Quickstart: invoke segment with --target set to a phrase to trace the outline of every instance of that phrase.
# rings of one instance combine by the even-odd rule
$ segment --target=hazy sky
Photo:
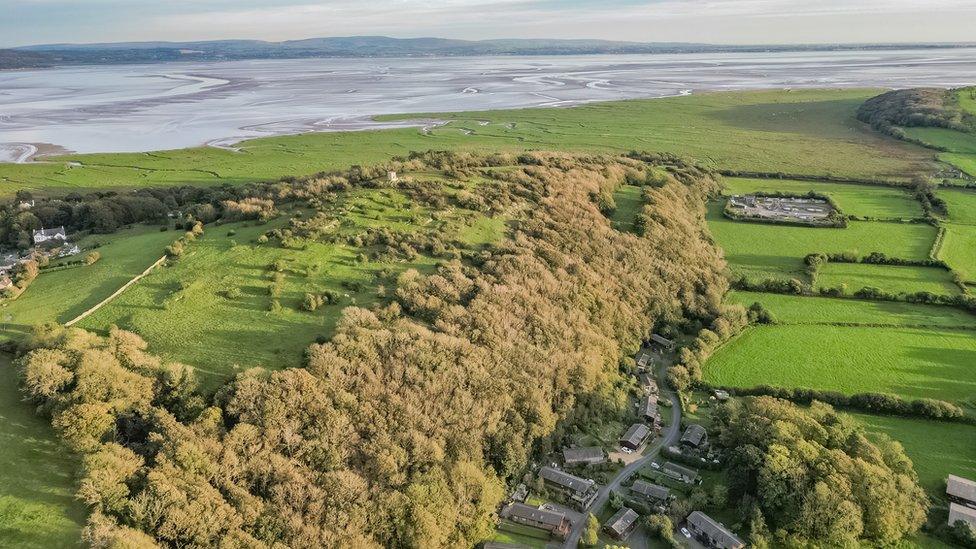
[[[313,37],[378,34],[401,37],[433,36],[455,38],[597,38],[642,41],[668,41],[726,43],[771,43],[976,41],[976,0],[319,0],[0,0],[0,47],[43,43],[241,38],[276,40]]]

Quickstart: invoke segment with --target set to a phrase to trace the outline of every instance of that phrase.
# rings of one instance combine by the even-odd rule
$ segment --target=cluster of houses
[[[77,254],[81,251],[79,246],[68,242],[66,230],[62,226],[49,229],[42,228],[33,232],[32,237],[34,247],[22,254],[10,253],[0,255],[0,291],[12,285],[10,275],[19,264],[39,256],[55,257],[59,258]]]
[[[946,491],[947,497],[950,501],[949,510],[948,525],[953,526],[960,521],[969,525],[971,528],[976,529],[976,482],[965,478],[954,475],[949,475],[947,479],[947,487]]]

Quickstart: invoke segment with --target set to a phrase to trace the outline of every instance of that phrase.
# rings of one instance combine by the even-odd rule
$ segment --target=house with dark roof
[[[632,450],[636,450],[642,446],[649,436],[651,432],[648,426],[642,423],[635,423],[630,427],[620,439],[619,442],[622,447]]]
[[[568,466],[582,466],[599,464],[605,462],[607,457],[602,447],[584,447],[582,448],[567,448],[563,450],[564,463]]]
[[[745,547],[745,543],[727,528],[707,515],[699,511],[695,511],[688,516],[687,520],[688,530],[692,533],[693,537],[707,547],[714,549],[740,549]]]
[[[662,348],[667,351],[673,351],[676,347],[676,343],[672,340],[664,337],[658,334],[652,334],[650,339],[652,343]]]
[[[696,424],[688,425],[678,443],[683,447],[696,450],[700,450],[707,445],[707,432],[703,426]]]
[[[648,349],[642,348],[635,357],[635,361],[638,371],[642,373],[650,369],[653,364],[653,361],[651,353]]]
[[[966,478],[949,474],[947,480],[947,486],[946,493],[949,500],[962,505],[966,505],[972,507],[976,507],[976,482]]]
[[[592,480],[584,479],[566,472],[545,465],[539,470],[539,475],[547,486],[566,495],[579,510],[585,510],[596,499],[598,491],[596,483]]]
[[[631,492],[642,499],[653,505],[659,505],[666,504],[670,497],[670,492],[669,488],[641,480],[636,480],[631,487]]]
[[[658,394],[657,380],[649,373],[638,374],[638,381],[640,386],[646,393],[651,394]]]
[[[638,415],[641,419],[649,424],[656,429],[660,427],[661,420],[658,405],[658,399],[656,395],[646,395],[641,401],[639,406]]]
[[[544,530],[562,539],[566,538],[572,527],[571,521],[561,512],[545,510],[522,503],[512,503],[503,508],[500,514],[501,517],[516,523]]]
[[[66,232],[64,226],[57,227],[59,228],[45,229],[43,228],[33,233],[33,240],[35,245],[53,241],[66,241]]]
[[[672,462],[666,462],[661,469],[664,474],[674,479],[688,484],[692,484],[698,480],[698,473],[693,469],[676,464]]]
[[[961,521],[976,529],[976,509],[956,503],[950,503],[949,508],[948,526],[954,526],[957,522]]]
[[[635,511],[627,507],[623,507],[609,519],[604,526],[604,530],[612,537],[619,540],[625,540],[633,532],[637,525],[637,520],[639,516]]]

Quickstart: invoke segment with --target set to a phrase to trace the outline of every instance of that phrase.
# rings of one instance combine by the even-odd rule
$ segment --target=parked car
[[[686,538],[691,539],[691,535],[687,528],[682,527],[680,531]]]
[[[659,470],[660,468],[660,464],[656,462],[651,462],[651,467],[654,469]]]
[[[621,449],[623,453],[629,454],[633,453],[633,450],[631,449],[626,447],[622,447]]]

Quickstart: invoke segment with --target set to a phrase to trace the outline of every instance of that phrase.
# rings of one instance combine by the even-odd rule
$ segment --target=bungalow
[[[961,521],[967,524],[972,528],[976,529],[976,509],[955,503],[950,503],[949,508],[948,526],[954,526],[957,522]]]
[[[547,486],[564,494],[581,510],[588,508],[596,498],[598,492],[596,483],[591,480],[584,479],[548,466],[544,466],[539,470],[539,475]]]
[[[690,424],[685,430],[679,442],[681,446],[692,449],[700,450],[707,445],[707,434],[705,428],[697,424]]]
[[[696,539],[707,547],[714,549],[740,549],[745,547],[745,543],[723,525],[700,511],[695,511],[689,515],[687,519],[688,529]]]
[[[639,496],[650,503],[656,505],[666,504],[670,497],[670,492],[669,488],[641,480],[636,480],[631,487],[631,492]]]
[[[502,509],[500,516],[513,522],[547,531],[561,539],[565,539],[571,530],[571,521],[561,512],[545,510],[522,503],[512,503]]]
[[[53,229],[45,229],[43,228],[33,233],[33,240],[36,245],[55,240],[66,241],[66,234],[64,226],[61,226]]]
[[[676,347],[675,341],[664,337],[658,334],[651,334],[651,342],[657,345],[667,351],[673,351]]]
[[[606,461],[606,455],[604,451],[601,447],[584,447],[582,448],[567,448],[563,450],[564,463],[568,466],[582,466],[599,464]]]
[[[666,475],[674,479],[688,484],[692,484],[696,482],[698,478],[698,474],[695,470],[670,462],[666,462],[662,467],[662,472]]]
[[[637,520],[639,516],[635,511],[627,507],[623,507],[608,520],[603,529],[611,536],[619,540],[625,540],[633,532],[637,525]]]
[[[631,450],[636,450],[644,444],[651,432],[647,425],[640,423],[636,423],[632,425],[620,439],[620,445]]]
[[[976,507],[976,482],[965,478],[949,474],[947,480],[947,488],[946,493],[949,500],[964,505],[972,507]]]
[[[640,418],[648,423],[654,428],[656,429],[660,427],[660,417],[658,405],[658,400],[656,395],[647,395],[642,400],[639,407],[638,414]]]

